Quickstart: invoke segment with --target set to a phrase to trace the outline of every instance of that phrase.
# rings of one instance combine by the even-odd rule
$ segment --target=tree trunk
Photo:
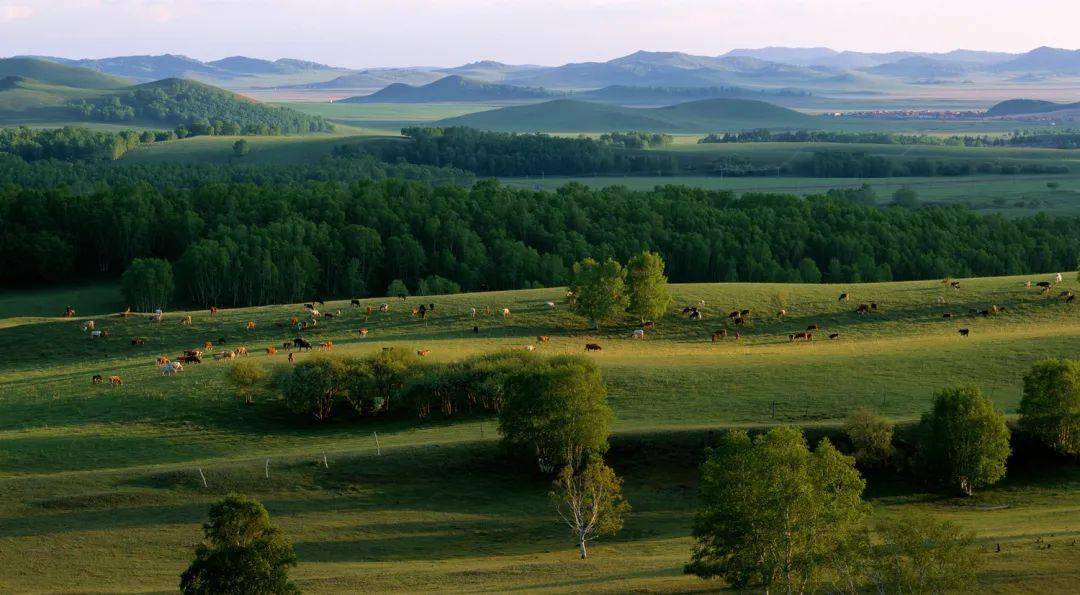
[[[586,559],[587,557],[586,543],[584,539],[582,539],[579,544],[580,548],[580,559]]]

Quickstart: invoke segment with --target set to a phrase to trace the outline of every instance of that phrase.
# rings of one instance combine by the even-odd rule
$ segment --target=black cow
[[[300,337],[298,337],[293,340],[293,346],[301,350],[305,349],[312,350],[312,344],[308,341]]]

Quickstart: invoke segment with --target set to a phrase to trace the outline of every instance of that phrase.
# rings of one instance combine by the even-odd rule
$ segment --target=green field
[[[319,325],[308,338],[333,341],[335,353],[360,354],[391,346],[430,350],[439,361],[531,344],[539,333],[553,336],[541,353],[580,353],[585,342],[600,342],[605,350],[593,356],[604,372],[616,418],[611,462],[625,478],[634,513],[620,536],[599,543],[589,561],[581,562],[549,510],[544,481],[504,465],[493,419],[339,422],[318,426],[291,421],[279,404],[265,399],[246,407],[223,385],[224,363],[208,361],[175,377],[161,377],[152,359],[221,338],[250,347],[257,362],[284,364],[284,356],[268,357],[256,350],[293,336],[275,324],[303,311],[299,305],[192,313],[193,326],[178,325],[182,312],[171,312],[162,323],[100,315],[113,298],[105,286],[84,294],[8,293],[0,297],[0,330],[8,349],[0,377],[0,584],[5,590],[142,592],[174,590],[210,501],[231,489],[259,496],[296,545],[300,563],[294,574],[303,590],[315,592],[406,590],[474,591],[693,590],[719,586],[684,576],[698,456],[715,428],[788,422],[827,430],[856,406],[869,405],[902,422],[918,418],[935,388],[975,381],[1009,414],[1019,403],[1021,374],[1039,358],[1076,354],[1080,344],[1080,310],[1023,286],[1049,275],[1027,277],[963,280],[958,292],[937,281],[855,285],[706,284],[673,286],[676,304],[644,341],[633,341],[630,320],[594,332],[564,306],[559,289],[413,298],[367,320],[346,301],[326,304],[345,316]],[[923,493],[922,489],[871,480],[869,496],[883,515],[908,507],[955,520],[976,530],[987,565],[980,582],[990,592],[1064,592],[1080,578],[1080,547],[1075,545],[1080,519],[1080,468],[1055,466],[1012,471],[1009,481],[962,502]],[[755,312],[741,339],[710,343],[708,336],[734,307]],[[79,328],[82,321],[52,317],[72,300],[112,337],[93,340]],[[813,323],[841,338],[791,344],[786,335]],[[704,299],[705,321],[687,321],[674,309]],[[120,389],[90,385],[91,374],[122,374]],[[434,316],[419,321],[407,311],[421,300],[438,304]],[[967,313],[994,304],[1008,309],[989,319]],[[878,302],[878,313],[859,317],[855,303]],[[1080,289],[1074,272],[1059,289]],[[785,321],[772,316],[781,303],[790,314]],[[128,345],[135,335],[148,339],[143,348]],[[365,340],[354,332],[362,324],[372,330]],[[1033,542],[1038,536],[1055,546],[1048,551]],[[837,302],[840,291],[852,293],[852,303]],[[485,313],[509,307],[509,318]],[[966,340],[955,332],[962,326],[973,332]]]

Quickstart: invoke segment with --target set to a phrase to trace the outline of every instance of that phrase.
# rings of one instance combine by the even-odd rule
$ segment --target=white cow
[[[637,329],[633,331],[632,338],[635,339],[644,339],[644,330],[642,329]]]
[[[1061,273],[1057,273],[1055,278],[1055,282],[1057,283],[1061,283],[1063,281],[1063,277]]]
[[[91,338],[98,338],[102,337],[102,331],[98,330],[93,330],[95,331],[91,331]]]
[[[546,304],[546,306],[550,309],[554,309],[556,308],[556,304],[555,303],[551,301],[547,301]]]
[[[163,376],[169,374],[174,374],[183,371],[183,367],[180,361],[174,361],[169,363],[165,364],[160,367],[160,370]]]
[[[509,308],[503,308],[502,311],[502,315],[503,317],[507,317],[510,315],[510,311]]]
[[[94,330],[95,326],[95,325],[94,321],[87,321],[83,323],[82,327],[82,331]]]

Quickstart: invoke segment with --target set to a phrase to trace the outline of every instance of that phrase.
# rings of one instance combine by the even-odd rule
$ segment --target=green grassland
[[[294,574],[305,591],[568,591],[701,590],[719,586],[680,575],[690,547],[689,532],[699,452],[718,428],[790,423],[827,430],[856,406],[871,405],[900,422],[917,419],[937,387],[975,381],[1009,414],[1016,410],[1023,370],[1043,357],[1075,355],[1080,345],[1080,310],[1054,298],[1060,289],[1080,290],[1075,272],[1048,298],[1023,285],[1049,276],[963,280],[958,291],[936,281],[853,285],[701,284],[673,286],[674,306],[643,342],[630,339],[633,321],[623,320],[595,331],[566,309],[560,288],[408,299],[365,321],[362,310],[337,301],[323,309],[343,312],[305,335],[315,341],[333,340],[335,352],[352,356],[390,347],[431,350],[431,357],[445,362],[470,354],[525,347],[540,333],[553,337],[540,353],[581,353],[585,342],[600,342],[605,350],[592,355],[604,373],[616,419],[611,462],[625,478],[634,513],[620,536],[600,543],[589,561],[581,562],[551,514],[543,480],[506,466],[497,445],[494,419],[345,421],[318,426],[292,420],[279,404],[263,398],[245,407],[222,381],[228,364],[208,360],[174,377],[161,377],[152,359],[221,338],[248,346],[255,361],[286,366],[283,353],[270,358],[259,350],[291,338],[286,319],[304,311],[298,304],[194,313],[192,326],[178,324],[183,312],[169,312],[162,323],[100,314],[116,297],[101,286],[84,295],[31,292],[0,295],[0,334],[8,348],[0,372],[0,582],[4,590],[145,592],[174,590],[210,501],[233,488],[260,497],[296,545],[301,564]],[[953,519],[976,530],[987,566],[980,579],[988,592],[1061,592],[1080,579],[1080,467],[1055,464],[1047,468],[1014,470],[1006,482],[964,502],[925,494],[921,488],[872,480],[869,495],[882,515],[909,508]],[[708,341],[734,307],[755,312],[739,340]],[[841,337],[792,344],[786,336],[813,323]],[[85,311],[110,338],[92,339],[79,329]],[[124,387],[91,386],[91,374],[122,374]],[[676,309],[703,300],[706,319],[690,322]],[[409,314],[420,301],[437,303],[435,313],[424,321]],[[880,307],[872,316],[855,315],[855,304],[873,301]],[[54,317],[71,300],[81,316],[74,320]],[[992,318],[968,314],[995,304],[1008,308]],[[852,303],[836,301],[841,290],[852,293]],[[783,321],[773,315],[782,304],[790,315]],[[142,348],[128,344],[134,336],[148,339]],[[1053,550],[1042,549],[1035,537],[1053,542]],[[362,340],[355,330],[362,325],[372,332]]]

